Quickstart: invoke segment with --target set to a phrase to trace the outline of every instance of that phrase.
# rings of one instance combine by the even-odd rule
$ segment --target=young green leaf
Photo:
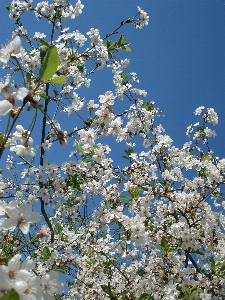
[[[56,223],[55,226],[55,230],[57,234],[60,234],[61,233],[63,229],[62,230],[62,225],[60,223]]]
[[[13,10],[12,9],[12,5],[6,6],[5,4],[5,8],[9,11]]]
[[[31,85],[31,76],[30,72],[26,72],[26,79],[28,84]]]
[[[198,249],[193,252],[194,253],[200,255],[204,255],[204,253],[203,253]]]
[[[20,298],[17,292],[13,289],[12,290],[2,297],[1,296],[0,300],[20,300]]]
[[[130,190],[130,195],[135,199],[137,199],[138,198],[140,194],[140,191],[139,186],[138,188],[137,186],[133,188],[131,192]]]
[[[82,154],[84,152],[84,148],[81,146],[78,145],[74,147],[77,148]]]
[[[41,63],[42,63],[45,56],[50,46],[49,43],[42,39],[40,39],[40,53]]]
[[[127,196],[123,195],[125,196],[120,196],[121,200],[125,200],[130,201],[133,199],[129,196]]]
[[[143,295],[142,293],[138,299],[139,300],[151,300],[152,299],[151,295],[149,295],[145,293],[143,293]]]
[[[42,62],[41,67],[39,72],[39,76],[41,80],[48,80],[54,75],[57,70],[59,63],[59,59],[57,50],[56,46],[53,45],[49,47]]]
[[[61,76],[58,76],[54,78],[49,80],[45,80],[46,83],[55,84],[65,84],[66,82],[66,77],[63,75],[59,75]]]
[[[124,47],[121,47],[121,51],[122,50],[130,52],[132,51],[130,47],[126,46],[122,46]]]
[[[159,247],[164,253],[167,253],[169,249],[169,244],[166,238],[164,236],[161,241],[161,243]]]
[[[51,254],[50,250],[46,245],[43,249],[42,253],[44,258],[44,260],[46,260],[50,258]]]
[[[122,34],[119,39],[118,41],[118,45],[122,45],[124,42],[124,35]]]
[[[109,284],[109,286],[107,285],[101,285],[102,290],[108,295],[110,296],[111,294],[111,289]]]

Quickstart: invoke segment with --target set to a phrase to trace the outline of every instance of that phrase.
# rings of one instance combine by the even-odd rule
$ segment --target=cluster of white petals
[[[7,45],[0,50],[0,63],[7,64],[10,58],[17,57],[21,54],[22,50],[21,44],[21,40],[19,36],[15,36],[13,40]]]
[[[30,300],[34,299],[43,300],[54,300],[54,294],[63,292],[63,284],[58,281],[58,276],[57,272],[52,271],[40,278],[34,274],[33,270],[35,269],[35,265],[34,261],[28,258],[22,262],[21,260],[22,256],[21,254],[16,254],[9,261],[7,266],[3,265],[0,266],[0,296],[3,296],[14,289],[19,295],[19,300]]]
[[[0,167],[0,297],[9,297],[15,291],[21,300],[87,299],[91,300],[114,299],[151,300],[206,299],[224,299],[225,288],[225,224],[224,209],[225,160],[215,156],[210,146],[210,138],[217,136],[213,126],[218,124],[218,116],[213,108],[200,106],[193,113],[203,121],[188,126],[186,134],[190,139],[182,147],[177,147],[160,122],[161,110],[155,106],[155,102],[149,99],[145,90],[137,88],[139,81],[137,73],[128,71],[130,60],[126,58],[120,59],[118,51],[123,50],[130,51],[124,35],[116,36],[122,26],[133,24],[138,30],[149,23],[149,15],[139,7],[135,17],[122,22],[116,30],[103,37],[98,29],[92,27],[86,34],[63,26],[66,18],[74,19],[81,14],[84,7],[80,0],[70,3],[66,0],[54,0],[50,1],[14,0],[8,8],[10,17],[18,26],[11,42],[0,50],[0,63],[7,74],[0,82],[0,114],[2,118],[0,132],[0,159],[9,151],[5,166]],[[111,67],[114,87],[102,92],[96,99],[86,100],[82,95],[84,89],[90,87],[92,74],[105,67]],[[51,43],[46,32],[35,31],[33,37],[29,38],[23,17],[25,12],[34,14],[34,19],[47,21],[52,30]],[[18,106],[18,100],[22,100],[22,105]],[[121,99],[124,106],[118,105]]]

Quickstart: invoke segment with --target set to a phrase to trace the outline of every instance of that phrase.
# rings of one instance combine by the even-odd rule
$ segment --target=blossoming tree
[[[24,300],[45,299],[128,299],[133,300],[168,299],[225,299],[224,206],[225,160],[215,157],[210,147],[209,138],[215,136],[215,131],[210,126],[218,124],[218,117],[213,108],[198,107],[194,113],[202,116],[202,122],[188,127],[187,134],[190,139],[180,148],[175,147],[172,140],[158,120],[161,113],[153,101],[143,100],[147,93],[135,87],[138,80],[136,73],[126,73],[125,69],[129,63],[128,59],[118,59],[118,51],[130,51],[129,45],[121,31],[124,26],[134,26],[139,29],[148,24],[149,16],[139,7],[135,17],[122,21],[115,30],[102,37],[97,29],[92,28],[85,34],[64,27],[64,19],[78,17],[82,12],[83,6],[80,0],[74,6],[66,0],[43,1],[33,5],[32,0],[14,0],[7,8],[11,19],[17,26],[10,42],[0,50],[0,62],[5,74],[0,83],[0,91],[3,98],[0,102],[1,128],[0,137],[0,156],[7,154],[7,160],[1,170],[0,185],[0,229],[0,299],[20,299]],[[79,98],[79,88],[91,85],[90,75],[106,67],[112,68],[115,91],[107,91],[96,100]],[[46,19],[52,32],[49,40],[44,33],[36,32],[31,38],[23,25],[23,12],[34,14],[37,20]],[[73,144],[73,150],[62,158],[63,162],[59,164],[56,155],[58,147],[67,146],[69,139]],[[66,128],[65,118],[74,113],[74,127],[72,131]],[[126,102],[126,109],[119,112],[116,102],[119,98]],[[109,155],[114,151],[123,161],[120,166]],[[109,140],[117,143],[120,147],[109,147]],[[39,146],[35,136],[42,140]],[[81,49],[86,44],[86,50]]]

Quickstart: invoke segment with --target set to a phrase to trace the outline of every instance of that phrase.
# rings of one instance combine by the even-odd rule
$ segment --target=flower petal
[[[17,225],[17,220],[9,218],[10,219],[5,219],[2,224],[2,228],[6,230],[14,229]]]
[[[19,89],[16,94],[16,99],[20,100],[24,99],[27,95],[29,91],[28,90],[27,88],[23,87],[19,88]]]
[[[26,216],[26,221],[30,223],[35,223],[39,222],[40,218],[40,214],[36,212],[32,212],[27,218]]]
[[[23,222],[19,225],[19,229],[23,232],[21,233],[26,234],[29,232],[29,227],[30,229],[29,223],[25,222]]]
[[[8,101],[7,100],[4,100],[0,101],[0,117],[1,115],[3,116],[7,114],[12,108],[12,104]]]

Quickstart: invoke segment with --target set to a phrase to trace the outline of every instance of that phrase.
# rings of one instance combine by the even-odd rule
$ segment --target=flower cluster
[[[1,277],[0,286],[0,296],[3,296],[9,292],[13,289],[19,294],[20,300],[42,299],[54,299],[54,294],[63,292],[63,285],[58,280],[58,274],[52,270],[49,274],[44,275],[41,279],[32,272],[32,269],[35,269],[35,265],[34,261],[28,258],[21,263],[21,254],[15,254],[9,261],[7,266],[3,265],[0,266],[0,273]]]
[[[148,95],[145,90],[137,88],[138,77],[135,72],[124,73],[130,62],[127,58],[119,59],[119,50],[131,51],[123,34],[116,37],[121,27],[133,24],[138,30],[148,24],[149,18],[146,12],[139,7],[135,17],[122,22],[116,29],[104,37],[97,28],[91,28],[85,35],[76,30],[71,32],[69,27],[63,28],[63,21],[67,18],[73,19],[82,13],[83,6],[80,0],[73,4],[66,0],[41,1],[34,5],[32,0],[24,1],[14,0],[8,8],[11,19],[19,25],[11,42],[0,50],[0,62],[8,74],[0,82],[0,91],[3,98],[0,102],[1,127],[0,138],[0,158],[9,151],[5,168],[0,170],[0,297],[11,297],[12,293],[17,293],[22,300],[85,299],[130,299],[134,300],[149,299],[224,299],[225,289],[224,271],[225,267],[225,225],[224,208],[225,160],[215,156],[210,146],[210,138],[216,136],[216,131],[210,127],[218,124],[218,115],[212,108],[198,107],[193,114],[202,116],[202,121],[189,126],[186,133],[190,140],[178,149],[159,120],[161,113],[152,100],[143,100]],[[115,88],[101,93],[97,99],[88,100],[81,96],[81,88],[88,88],[91,83],[90,75],[105,67],[110,67]],[[38,20],[46,19],[52,31],[51,42],[47,42],[47,34],[37,31],[29,38],[22,15],[26,12],[33,13]],[[66,287],[58,280],[60,272]],[[22,100],[22,107],[17,107],[17,100]],[[117,105],[123,99],[124,106]],[[40,146],[33,147],[34,141]]]

